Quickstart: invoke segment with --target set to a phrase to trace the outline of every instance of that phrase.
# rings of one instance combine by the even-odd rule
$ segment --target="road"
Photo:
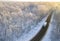
[[[52,11],[50,15],[48,16],[47,21],[46,19],[47,25],[44,27],[43,25],[42,27],[38,34],[30,41],[40,41],[42,39],[46,32],[48,28],[50,21],[53,11]]]

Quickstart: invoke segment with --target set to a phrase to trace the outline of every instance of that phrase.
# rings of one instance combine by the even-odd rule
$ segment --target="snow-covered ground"
[[[27,33],[26,32],[22,34],[22,36],[18,39],[15,41],[29,41],[39,32],[42,27],[42,26],[45,22],[48,16],[48,15],[40,21],[37,25],[37,26],[32,29]]]
[[[59,8],[55,11],[54,18],[54,19],[56,23],[54,23],[54,24],[55,28],[54,26],[51,32],[51,41],[60,41],[60,9]],[[56,25],[55,26],[55,24],[56,24]]]
[[[42,26],[43,23],[45,22],[45,19],[43,19],[48,14],[48,11],[50,10],[49,6],[43,4],[25,3],[24,2],[23,3],[20,3],[20,2],[0,2],[0,41],[13,41],[18,39],[19,40],[20,37],[24,36],[25,38],[26,39],[27,36],[28,36],[27,34],[29,33],[29,34],[31,34],[30,36],[33,35],[35,36],[34,34],[37,33],[41,28],[40,27]],[[22,33],[26,34],[25,36],[24,35],[22,35]],[[34,32],[36,30],[36,32]],[[41,22],[40,22],[41,21]],[[36,25],[37,25],[37,26]],[[32,30],[31,29],[32,29]],[[31,30],[31,31],[30,30]],[[30,32],[29,31],[30,31]],[[26,35],[27,35],[27,36]],[[25,37],[26,36],[26,37]],[[22,38],[21,38],[22,39]],[[25,40],[24,40],[25,41]],[[26,41],[27,41],[27,40]]]

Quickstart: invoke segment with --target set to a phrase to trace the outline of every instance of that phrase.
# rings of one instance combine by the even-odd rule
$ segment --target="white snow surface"
[[[48,16],[48,15],[40,21],[36,27],[33,28],[35,29],[31,29],[28,33],[23,33],[21,37],[18,39],[15,40],[18,41],[29,41],[39,32],[42,27],[42,26],[45,22]]]

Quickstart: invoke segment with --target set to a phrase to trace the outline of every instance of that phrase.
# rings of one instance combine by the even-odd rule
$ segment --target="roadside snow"
[[[47,17],[43,18],[41,22],[40,20],[40,24],[39,22],[38,24],[34,29],[30,29],[32,30],[28,33],[23,33],[21,37],[15,41],[30,41],[39,31],[42,27],[42,26],[45,22],[48,16],[47,14]]]

